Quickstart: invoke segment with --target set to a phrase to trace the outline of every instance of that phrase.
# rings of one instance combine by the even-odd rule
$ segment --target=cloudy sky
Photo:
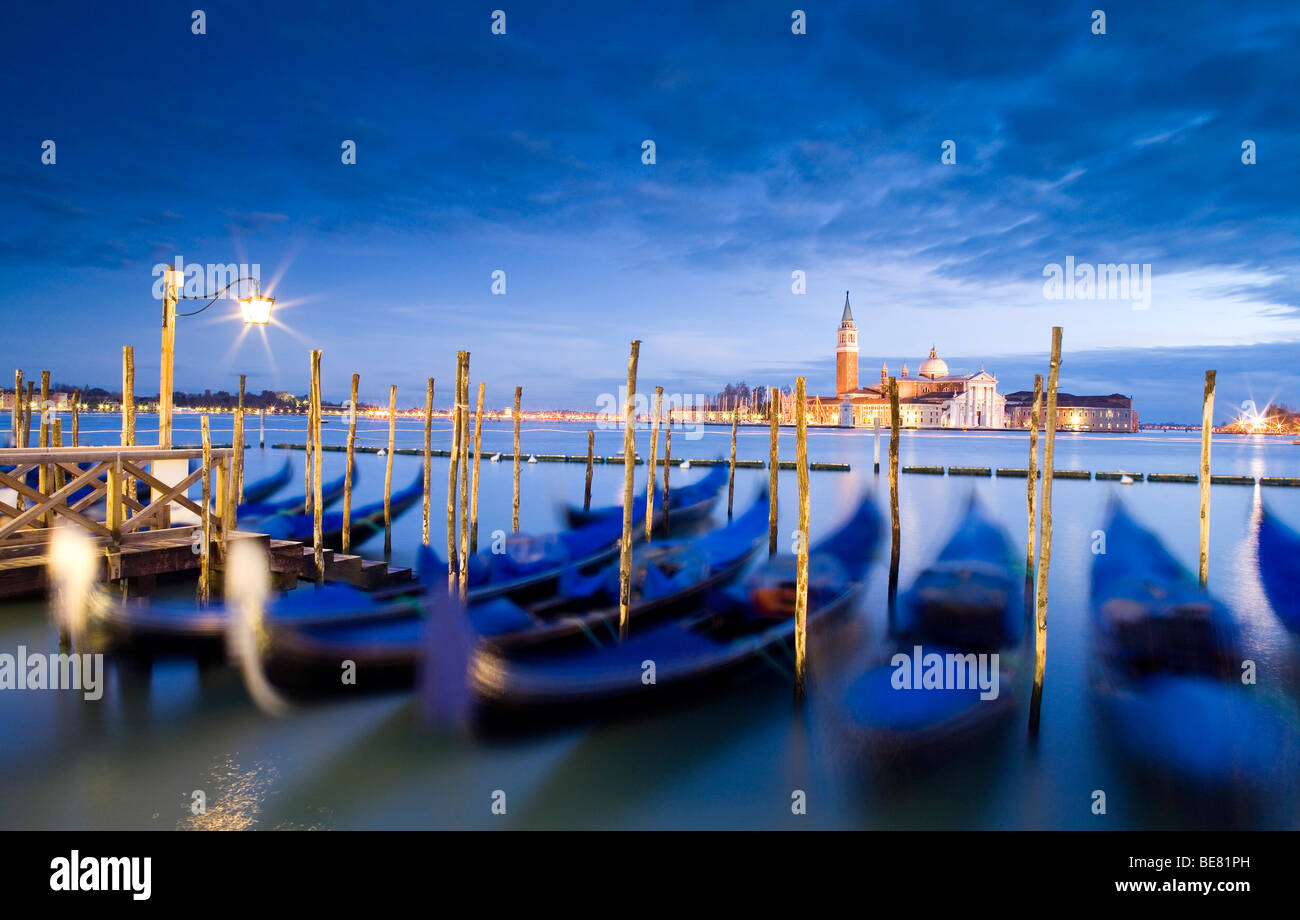
[[[1105,35],[1094,34],[1090,3],[805,3],[806,35],[793,34],[790,2],[505,3],[505,35],[492,34],[493,4],[203,2],[207,34],[192,34],[192,4],[20,4],[7,11],[0,142],[0,363],[79,384],[117,385],[123,343],[137,347],[138,393],[156,391],[159,311],[152,272],[158,263],[255,263],[278,299],[276,327],[246,333],[227,302],[179,322],[177,388],[231,388],[242,371],[252,387],[305,391],[309,348],[323,347],[326,397],[344,398],[351,372],[361,373],[363,397],[379,400],[391,382],[407,404],[421,402],[426,375],[440,379],[438,404],[448,403],[456,349],[467,348],[492,405],[505,405],[521,383],[527,405],[591,407],[624,376],[629,339],[642,338],[641,383],[680,393],[714,392],[729,380],[785,385],[805,373],[813,393],[833,391],[835,331],[846,288],[861,330],[863,376],[919,362],[933,343],[954,369],[989,368],[1007,391],[1026,388],[1045,366],[1052,324],[1064,326],[1063,390],[1132,393],[1144,420],[1196,420],[1204,369],[1219,369],[1221,417],[1246,398],[1300,402],[1300,231],[1295,144],[1300,117],[1300,8],[1293,3],[1148,2],[1106,6]],[[1151,301],[1046,299],[1043,268],[1071,257],[1079,264],[1150,264]],[[343,141],[356,142],[356,165],[340,162]],[[43,141],[55,141],[55,164],[42,164]],[[956,164],[941,162],[945,140],[955,142]],[[642,163],[643,141],[654,141],[656,163]],[[491,293],[496,270],[505,272],[506,294]],[[1245,140],[1254,141],[1256,164],[1242,164]],[[794,271],[805,273],[806,293],[791,291]]]

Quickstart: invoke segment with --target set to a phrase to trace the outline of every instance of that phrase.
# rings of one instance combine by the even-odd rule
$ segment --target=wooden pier
[[[98,579],[121,584],[128,594],[148,594],[159,577],[200,572],[205,552],[217,569],[230,542],[254,540],[264,547],[277,588],[292,589],[300,578],[315,578],[317,572],[312,548],[299,542],[273,539],[265,534],[239,530],[231,512],[237,506],[229,497],[232,448],[210,448],[206,469],[203,450],[113,446],[34,449],[0,449],[0,489],[14,490],[16,503],[0,500],[0,600],[44,592],[54,526],[65,525],[79,529],[99,548]],[[345,581],[370,590],[412,580],[411,570],[326,550],[324,580]],[[205,542],[202,506],[187,496],[187,491],[206,477],[216,488],[207,516],[211,525]],[[133,479],[147,484],[152,492],[147,501],[137,499]],[[44,469],[43,488],[27,485],[27,474]],[[183,474],[175,472],[200,459],[200,468]],[[172,521],[185,511],[194,517],[188,522]]]

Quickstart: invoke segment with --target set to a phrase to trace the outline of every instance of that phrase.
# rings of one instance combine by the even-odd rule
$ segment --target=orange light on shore
[[[245,325],[265,325],[269,324],[275,299],[257,294],[248,298],[243,298],[239,300]]]

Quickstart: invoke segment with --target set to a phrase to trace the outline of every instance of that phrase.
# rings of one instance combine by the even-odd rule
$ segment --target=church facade
[[[913,375],[904,361],[897,377],[901,428],[1002,429],[1007,428],[1006,399],[997,392],[998,379],[983,368],[973,373],[953,374],[933,346]],[[857,330],[847,292],[837,335],[836,360],[836,393],[834,398],[818,397],[813,400],[814,423],[844,427],[872,427],[878,423],[882,429],[890,427],[889,370],[882,362],[879,383],[861,385],[858,370],[859,346]]]

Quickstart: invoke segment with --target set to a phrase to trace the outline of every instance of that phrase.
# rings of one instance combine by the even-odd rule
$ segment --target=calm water
[[[1197,486],[1056,481],[1048,638],[1049,648],[1041,737],[1031,745],[1023,734],[1023,710],[1008,731],[910,778],[886,785],[868,773],[840,741],[828,712],[838,684],[881,642],[886,610],[888,549],[872,568],[865,598],[853,620],[814,639],[810,649],[811,693],[805,708],[794,707],[788,682],[775,674],[726,696],[640,719],[573,728],[523,740],[486,743],[438,736],[420,726],[405,695],[301,709],[279,721],[254,709],[234,674],[178,662],[155,665],[151,678],[111,670],[105,699],[92,705],[69,693],[0,693],[0,826],[10,828],[361,827],[794,828],[822,827],[1095,828],[1238,826],[1296,827],[1300,790],[1294,785],[1253,811],[1152,789],[1130,775],[1097,734],[1086,695],[1086,609],[1091,533],[1100,526],[1107,496],[1117,491],[1189,567],[1196,565]],[[1273,617],[1258,581],[1252,521],[1262,490],[1243,486],[1213,487],[1211,585],[1230,604],[1242,625],[1247,653],[1259,663],[1260,691],[1282,703],[1292,699],[1294,645]],[[1024,480],[901,476],[901,584],[905,587],[946,538],[970,489],[978,492],[1022,549],[1026,538]],[[1198,465],[1199,435],[1059,435],[1056,468],[1192,473]],[[862,489],[880,496],[887,515],[888,482],[872,474],[871,433],[811,431],[810,459],[848,461],[854,471],[811,475],[813,537],[833,525]],[[1023,434],[904,432],[902,464],[1025,466],[1028,441]],[[534,532],[558,528],[557,502],[581,500],[582,466],[540,463],[523,469],[521,526]],[[1214,447],[1214,473],[1300,477],[1300,448],[1280,439],[1220,437]],[[42,603],[0,605],[0,650],[53,650],[57,644]],[[511,467],[483,461],[479,528],[510,529]],[[523,426],[524,451],[585,454],[585,427],[533,421]],[[674,456],[724,456],[730,429],[710,427],[695,441],[674,432]],[[395,524],[394,561],[411,565],[421,532],[418,507]],[[358,502],[382,497],[383,459],[359,454]],[[1300,489],[1270,488],[1261,495],[1281,517],[1300,527]],[[621,491],[621,467],[595,467],[594,502],[612,502]],[[795,473],[780,475],[780,528],[785,537],[795,528]],[[767,470],[737,470],[736,506],[742,510],[767,480]],[[303,418],[268,420],[267,442],[302,442]],[[83,442],[114,442],[117,418],[83,417]],[[250,480],[277,469],[285,453],[268,448],[247,453]],[[738,456],[766,458],[767,429],[741,430]],[[510,450],[508,423],[485,427],[485,451]],[[417,476],[419,457],[394,458],[395,488]],[[445,508],[446,460],[434,459],[435,509]],[[198,417],[178,416],[176,442],[197,442]],[[421,445],[422,422],[399,423],[399,445]],[[597,452],[608,455],[621,450],[622,433],[597,432]],[[362,443],[385,443],[387,423],[361,423]],[[807,791],[808,815],[790,815],[791,790]],[[209,813],[190,815],[190,792],[205,790]],[[1091,814],[1092,791],[1108,793],[1108,815]],[[324,455],[325,478],[342,472],[342,454]],[[230,417],[213,418],[214,440],[229,440]],[[493,790],[506,792],[508,815],[490,813]],[[325,425],[327,443],[343,443],[344,425]],[[445,547],[440,513],[433,514],[433,544]],[[793,433],[782,432],[782,458],[794,459]],[[447,422],[435,429],[435,447],[449,445]],[[689,482],[703,471],[672,471],[674,484]],[[383,553],[380,539],[361,548],[372,559]],[[649,434],[641,432],[637,451],[648,454]],[[140,417],[141,441],[155,421]]]

